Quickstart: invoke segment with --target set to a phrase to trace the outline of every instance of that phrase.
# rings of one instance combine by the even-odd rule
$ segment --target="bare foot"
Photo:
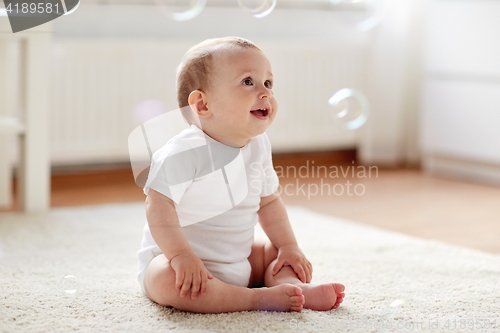
[[[346,286],[338,283],[330,283],[328,284],[322,284],[318,285],[308,284],[297,284],[302,290],[305,300],[304,308],[309,309],[320,311],[325,311],[338,308],[343,301],[345,295],[344,291]]]
[[[285,283],[280,285],[268,288],[263,288],[253,289],[256,293],[256,310],[286,311],[295,311],[299,312],[302,310],[304,303],[304,296],[300,287],[287,283]]]

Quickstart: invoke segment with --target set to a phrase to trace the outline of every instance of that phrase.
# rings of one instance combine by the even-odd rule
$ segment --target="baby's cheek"
[[[276,112],[278,108],[278,104],[277,100],[274,96],[274,94],[271,100],[271,104],[274,111]]]

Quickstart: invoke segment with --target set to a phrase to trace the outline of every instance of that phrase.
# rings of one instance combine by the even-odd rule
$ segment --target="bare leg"
[[[168,260],[164,255],[160,255],[153,260],[148,267],[145,278],[145,290],[148,297],[153,301],[161,305],[168,306],[172,306],[179,310],[201,313],[214,313],[257,310],[290,311],[300,311],[304,302],[304,298],[302,294],[301,288],[289,284],[285,284],[270,288],[251,289],[227,284],[215,278],[208,280],[207,291],[205,295],[199,294],[196,300],[190,299],[190,292],[183,298],[180,297],[180,291],[175,289],[175,273],[171,267]]]
[[[303,308],[324,311],[338,308],[342,302],[345,295],[344,291],[345,289],[344,285],[337,283],[330,283],[317,285],[306,283],[302,283],[290,266],[285,266],[274,276],[272,276],[272,269],[276,262],[278,251],[269,241],[263,241],[257,240],[252,247],[252,253],[249,258],[252,268],[252,286],[259,286],[263,284],[268,287],[277,286],[286,283],[292,284],[300,287],[306,300]]]

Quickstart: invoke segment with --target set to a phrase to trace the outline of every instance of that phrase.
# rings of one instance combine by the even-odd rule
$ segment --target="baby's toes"
[[[335,305],[333,306],[333,310],[334,309],[338,308],[343,301],[343,299],[341,298],[337,298]]]
[[[333,284],[335,292],[338,295],[344,292],[345,288],[345,286],[339,283],[335,283]]]
[[[305,298],[302,294],[301,296],[294,296],[290,298],[291,304],[290,308],[292,312],[293,311],[300,312],[303,308],[303,306],[305,302]]]
[[[290,297],[290,300],[292,304],[292,306],[301,306],[305,303],[305,299],[304,295],[299,295],[301,296],[294,296]]]
[[[290,296],[294,297],[295,296],[302,296],[303,298],[302,289],[300,287],[293,285],[289,285],[287,290],[287,294]]]

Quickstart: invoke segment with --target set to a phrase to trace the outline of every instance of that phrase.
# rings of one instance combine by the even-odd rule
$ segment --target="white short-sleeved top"
[[[201,260],[228,263],[240,262],[250,255],[255,225],[258,221],[258,211],[261,197],[268,196],[275,192],[279,185],[279,180],[273,168],[270,143],[265,133],[254,137],[242,148],[235,148],[212,139],[196,126],[192,125],[170,140],[153,155],[150,171],[144,190],[146,195],[151,188],[174,201],[182,232],[188,241],[192,250]],[[161,252],[151,235],[148,225],[146,223],[141,250],[139,251],[140,269],[145,269],[151,260]]]

